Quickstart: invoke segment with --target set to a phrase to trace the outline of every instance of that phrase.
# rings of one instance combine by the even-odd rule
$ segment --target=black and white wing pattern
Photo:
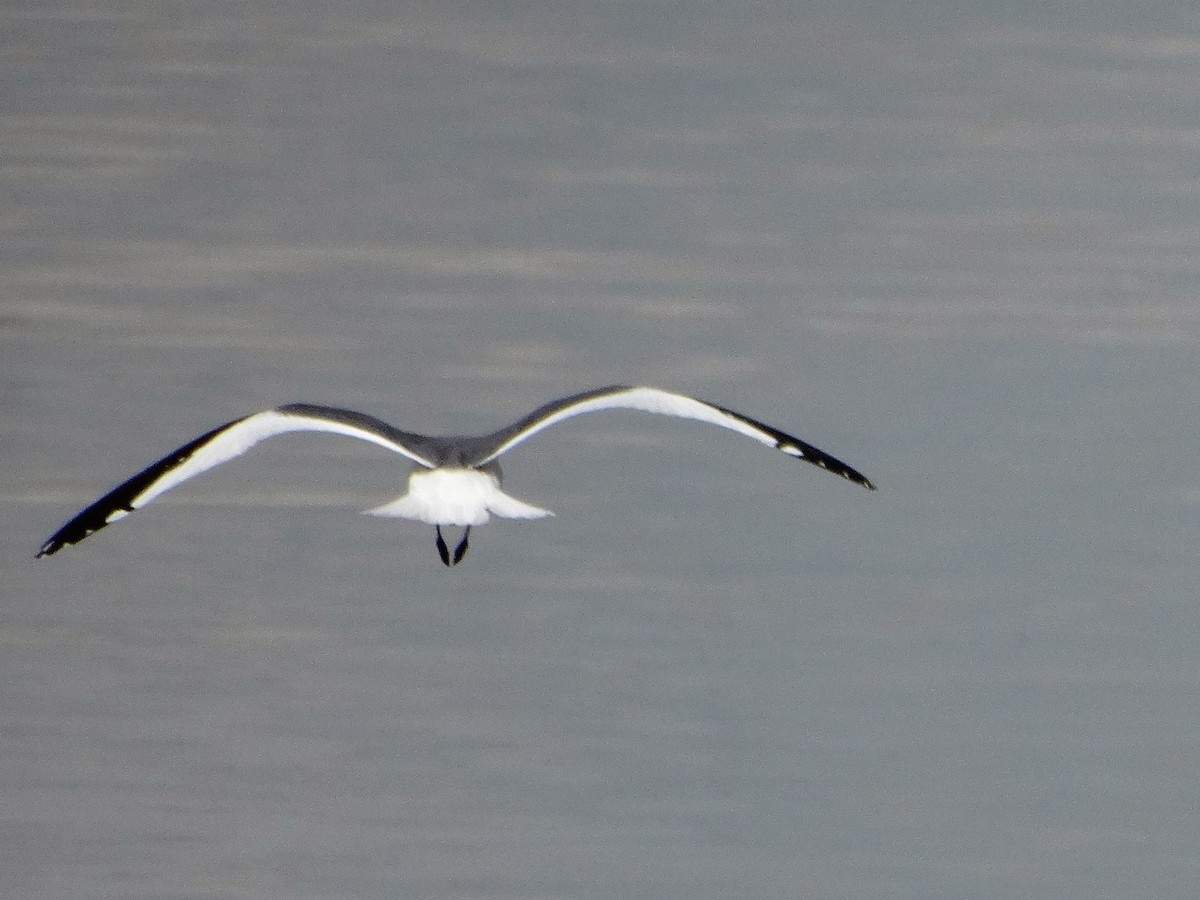
[[[368,441],[404,456],[426,468],[433,468],[436,464],[422,452],[427,442],[424,437],[407,433],[371,416],[345,409],[296,403],[237,419],[220,426],[178,448],[109,492],[66,523],[42,545],[36,557],[51,555],[65,546],[77,543],[93,533],[144,506],[174,487],[223,463],[242,455],[257,444],[271,437],[292,432],[322,432],[340,434]]]
[[[651,387],[635,387],[618,385],[586,391],[548,403],[507,428],[487,437],[479,458],[470,461],[475,467],[490,462],[520,443],[552,425],[581,414],[610,409],[627,409],[701,421],[734,431],[872,490],[876,487],[861,473],[833,456],[793,436],[731,410],[690,397]]]

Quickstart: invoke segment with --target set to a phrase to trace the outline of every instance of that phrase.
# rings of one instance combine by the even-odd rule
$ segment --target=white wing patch
[[[292,404],[231,421],[196,438],[168,454],[113,489],[73,517],[42,545],[37,557],[51,555],[65,546],[77,543],[102,528],[117,521],[185,481],[239,456],[267,438],[290,432],[324,432],[344,435],[372,443],[404,456],[427,469],[435,465],[407,443],[410,438],[418,448],[424,438],[402,432],[379,420],[348,410],[302,404]]]
[[[220,433],[177,466],[167,471],[130,502],[133,509],[140,508],[181,483],[245,453],[255,445],[271,437],[292,432],[322,432],[340,434],[370,442],[402,455],[429,469],[434,465],[408,448],[373,431],[344,422],[315,416],[269,410],[249,416]]]
[[[595,396],[559,410],[540,420],[495,449],[491,454],[475,465],[481,465],[491,461],[518,444],[547,428],[569,418],[589,412],[611,409],[629,409],[705,422],[737,432],[773,448],[777,446],[777,438],[708,404],[690,397],[650,387],[633,387],[609,394]],[[794,456],[803,456],[796,448],[779,447]]]
[[[407,495],[368,512],[378,515],[404,517],[437,524],[480,525],[493,515],[510,518],[537,518],[553,514],[503,493],[493,472],[479,471],[506,451],[554,424],[585,413],[610,409],[629,409],[709,423],[745,436],[873,490],[874,486],[864,475],[816,447],[761,422],[687,396],[649,387],[614,386],[576,394],[545,405],[502,431],[475,438],[434,438],[403,432],[378,419],[350,410],[304,404],[291,404],[226,423],[176,449],[120,485],[73,517],[43,544],[36,556],[48,556],[120,519],[187,480],[238,457],[269,437],[292,432],[319,432],[339,434],[368,442],[406,457],[428,471],[412,474]],[[440,467],[437,461],[448,454],[465,457],[470,468]],[[481,445],[487,456],[475,457]]]

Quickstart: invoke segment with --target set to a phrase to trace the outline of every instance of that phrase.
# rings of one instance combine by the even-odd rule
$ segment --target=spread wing
[[[513,447],[552,425],[581,414],[610,409],[629,409],[705,422],[734,431],[872,490],[876,487],[862,474],[845,463],[800,439],[736,412],[690,397],[650,387],[611,386],[583,392],[551,402],[537,409],[516,423],[489,436],[479,458],[471,461],[471,465],[480,466],[495,459]]]
[[[436,465],[422,451],[426,442],[422,436],[406,433],[378,419],[349,410],[305,404],[290,404],[228,422],[178,448],[109,492],[70,520],[42,545],[36,557],[51,555],[66,545],[77,543],[96,531],[140,508],[179,484],[245,453],[258,443],[277,435],[294,432],[324,432],[344,435],[370,442],[402,455],[427,468]]]

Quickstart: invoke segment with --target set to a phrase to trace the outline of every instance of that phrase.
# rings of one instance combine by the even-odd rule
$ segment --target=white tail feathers
[[[471,526],[484,524],[494,515],[506,518],[531,519],[554,515],[550,511],[533,506],[508,495],[501,490],[496,476],[488,472],[471,469],[443,469],[417,470],[410,475],[408,492],[394,501],[365,511],[369,515],[404,518],[437,525]]]

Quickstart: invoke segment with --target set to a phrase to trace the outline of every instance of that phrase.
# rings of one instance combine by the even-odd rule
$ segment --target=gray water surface
[[[11,4],[2,13],[0,321],[0,516],[0,896],[18,898],[1011,898],[1193,897],[1200,878],[1200,618],[1197,608],[1200,170],[1200,22],[1151,4],[1001,4],[973,12],[929,0],[896,8],[651,3]],[[561,393],[612,382],[651,383],[696,394],[789,430],[859,467],[881,487],[874,496],[727,432],[628,413],[588,416],[542,434],[505,459],[507,489],[558,516],[482,527],[463,566],[442,568],[427,527],[356,515],[398,494],[408,468],[379,449],[327,436],[281,438],[59,555],[33,562],[39,543],[87,502],[173,447],[230,418],[296,399],[358,408],[418,432],[488,432]]]

